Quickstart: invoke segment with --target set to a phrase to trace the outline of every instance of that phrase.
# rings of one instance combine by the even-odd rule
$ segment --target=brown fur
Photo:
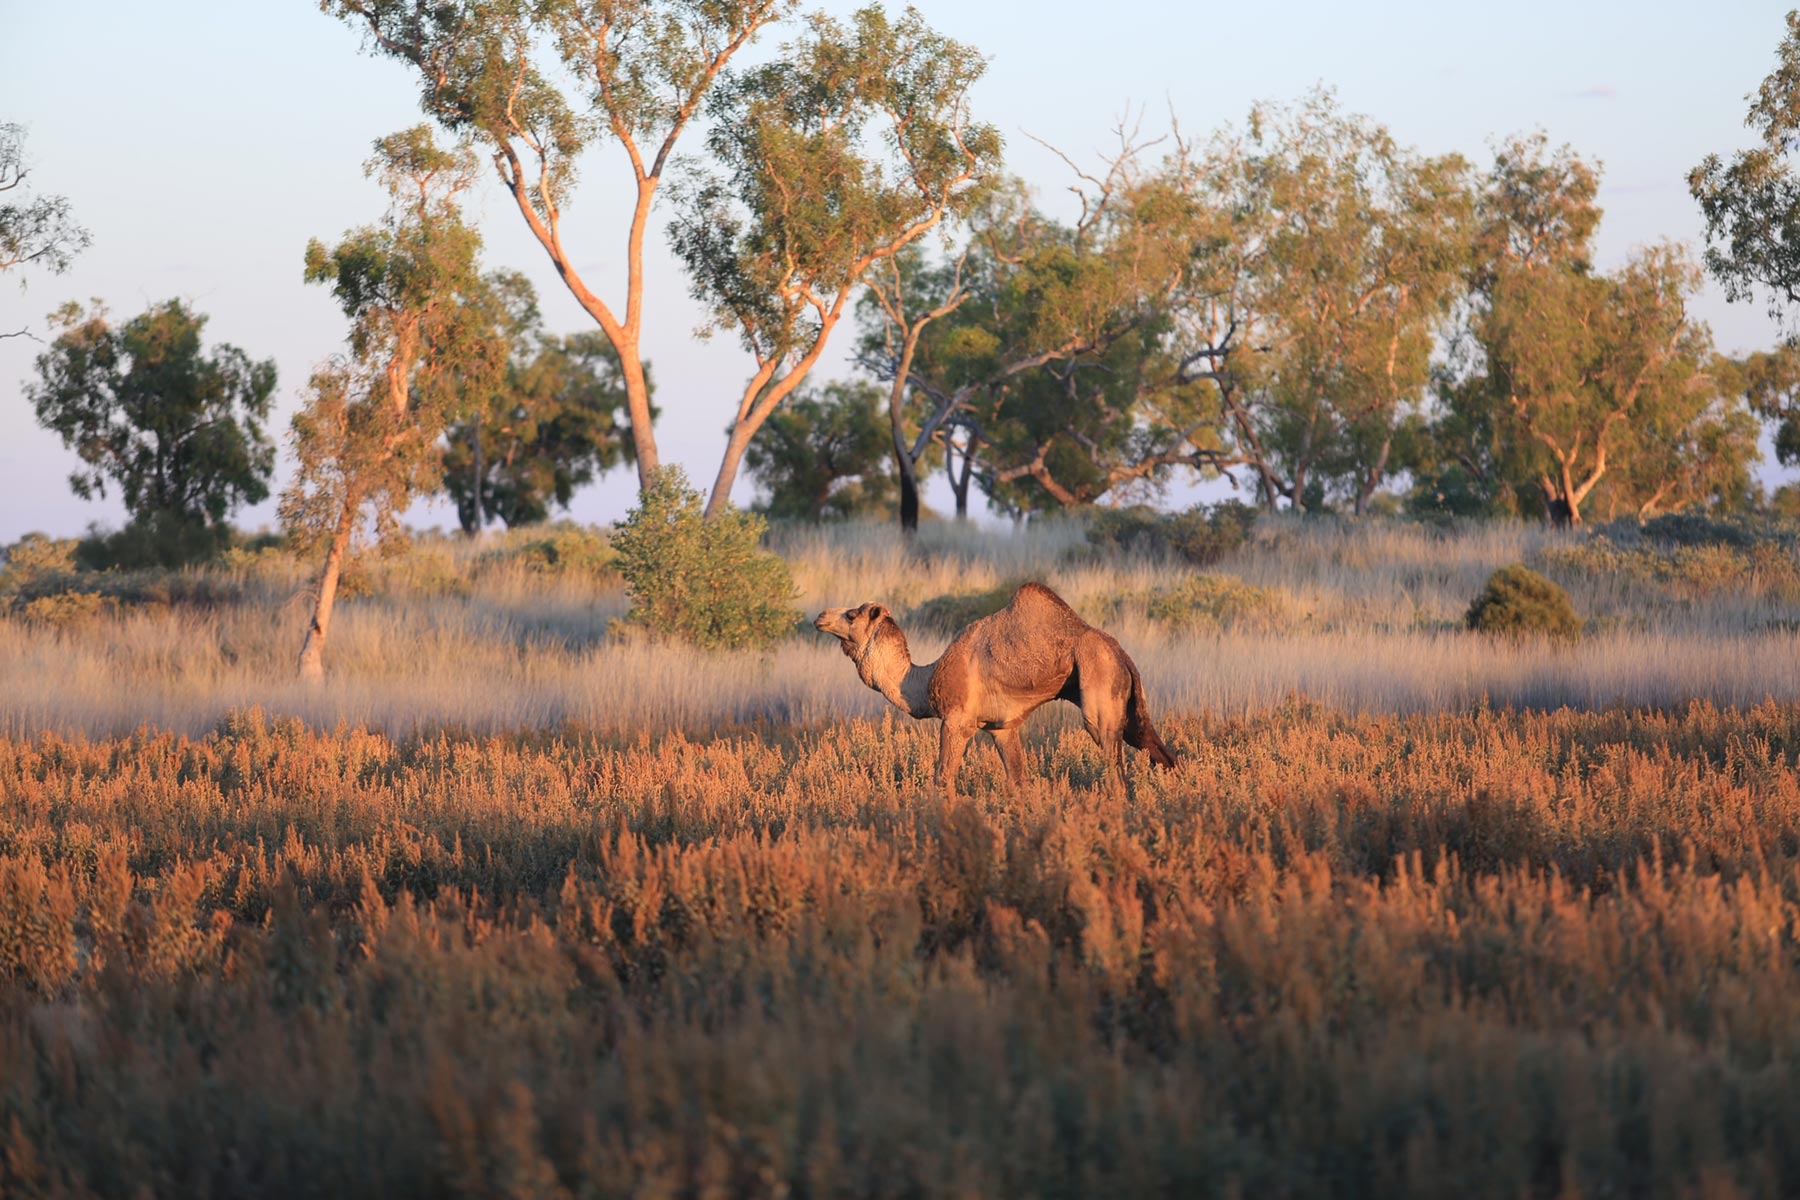
[[[1140,673],[1115,639],[1081,619],[1060,597],[1040,583],[1020,586],[1005,609],[965,627],[935,664],[913,664],[904,634],[886,608],[875,603],[820,613],[814,627],[838,637],[864,682],[916,719],[940,718],[939,782],[954,796],[956,776],[968,742],[980,729],[990,731],[999,747],[1010,786],[1022,782],[1025,766],[1019,728],[1033,711],[1052,700],[1065,699],[1081,707],[1086,728],[1101,749],[1109,767],[1122,772],[1124,743],[1146,751],[1160,767],[1173,767],[1174,760],[1157,733],[1149,713]]]

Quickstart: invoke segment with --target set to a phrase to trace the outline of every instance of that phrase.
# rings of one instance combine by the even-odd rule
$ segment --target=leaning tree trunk
[[[1355,499],[1354,512],[1358,517],[1366,513],[1367,507],[1384,478],[1392,447],[1392,435],[1391,428],[1384,440],[1376,460],[1372,465]]]
[[[712,519],[723,513],[730,503],[730,494],[739,470],[742,460],[755,431],[747,421],[740,420],[732,427],[716,478],[704,510],[705,518]]]
[[[946,446],[946,472],[949,476],[955,499],[955,516],[958,521],[966,521],[968,514],[968,500],[972,469],[973,447],[972,443],[963,448],[960,469],[952,469],[949,451],[952,444],[947,439]]]
[[[897,442],[894,448],[899,490],[899,514],[903,533],[909,537],[917,533],[920,514],[920,499],[915,467],[911,457]]]
[[[478,413],[474,419],[472,439],[473,465],[472,490],[472,525],[467,531],[474,535],[480,535],[485,527],[484,496],[485,470],[482,414]]]
[[[360,502],[352,495],[347,501],[327,552],[312,616],[298,660],[299,671],[303,679],[314,684],[322,683],[324,674],[322,656],[329,629],[342,570],[354,529]]]

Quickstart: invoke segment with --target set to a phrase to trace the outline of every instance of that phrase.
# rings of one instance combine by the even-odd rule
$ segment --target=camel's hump
[[[1058,614],[1076,615],[1073,609],[1054,591],[1043,583],[1033,581],[1024,583],[1016,589],[1007,609],[1027,614],[1048,609]]]

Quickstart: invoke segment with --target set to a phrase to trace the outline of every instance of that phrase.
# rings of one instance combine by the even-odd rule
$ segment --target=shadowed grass
[[[713,739],[394,738],[353,728],[325,736],[244,713],[210,736],[0,743],[0,1188],[11,1194],[512,1195],[1790,1195],[1800,1184],[1792,1131],[1800,1112],[1800,707],[1354,717],[1294,704],[1252,719],[1170,721],[1179,771],[1133,774],[1131,798],[1092,788],[1101,764],[1073,732],[1033,748],[1044,783],[1005,797],[991,749],[973,756],[970,800],[947,807],[929,792],[929,731],[882,722]]]

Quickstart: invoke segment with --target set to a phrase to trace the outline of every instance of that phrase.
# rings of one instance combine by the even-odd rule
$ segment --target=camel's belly
[[[1026,697],[1009,696],[1003,697],[983,697],[984,702],[977,707],[977,724],[984,730],[1002,730],[1015,728],[1023,724],[1035,710],[1058,697],[1056,692]]]

